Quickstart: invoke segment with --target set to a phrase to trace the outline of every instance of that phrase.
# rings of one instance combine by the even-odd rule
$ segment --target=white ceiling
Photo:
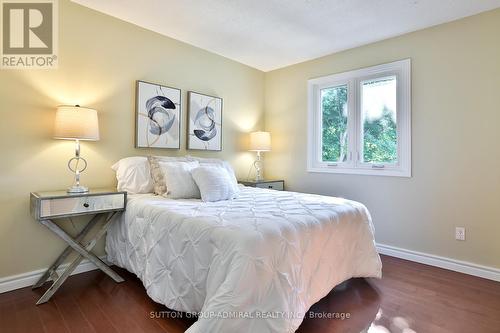
[[[173,38],[240,62],[264,71],[271,70],[406,33],[500,7],[500,0],[139,0],[72,0],[77,3]]]

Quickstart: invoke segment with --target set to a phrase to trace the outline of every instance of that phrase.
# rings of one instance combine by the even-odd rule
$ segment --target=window
[[[378,175],[411,177],[411,171],[411,64],[410,59],[314,79],[308,81],[309,96],[308,172],[321,172]]]

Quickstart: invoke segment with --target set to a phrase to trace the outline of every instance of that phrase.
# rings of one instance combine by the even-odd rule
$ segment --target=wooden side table
[[[261,180],[257,181],[253,180],[255,181],[240,181],[238,182],[246,186],[261,188],[267,189],[271,189],[275,190],[284,191],[284,180]]]
[[[35,219],[57,235],[69,245],[37,282],[33,285],[33,289],[40,287],[51,277],[53,283],[36,304],[41,304],[47,302],[76,268],[84,258],[91,262],[118,283],[125,281],[95,255],[90,252],[99,240],[106,232],[115,215],[126,210],[126,192],[118,192],[112,189],[95,189],[87,193],[69,194],[65,191],[45,192],[31,192],[31,214]],[[87,224],[77,236],[73,238],[57,225],[52,220],[75,217],[84,215],[94,215]],[[74,250],[79,254],[60,275],[56,272],[58,268]],[[84,238],[101,219],[105,221],[90,240],[83,243]]]

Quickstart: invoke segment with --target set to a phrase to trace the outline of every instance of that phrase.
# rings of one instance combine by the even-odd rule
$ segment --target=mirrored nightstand
[[[118,192],[112,189],[91,190],[87,193],[70,194],[65,191],[43,192],[31,192],[31,214],[37,221],[45,226],[69,245],[60,255],[32,288],[34,289],[40,287],[51,277],[53,283],[36,304],[41,304],[48,301],[80,263],[85,258],[94,264],[116,282],[123,282],[123,279],[94,254],[90,252],[94,247],[99,239],[104,235],[116,215],[126,209],[127,192]],[[87,215],[93,216],[79,234],[75,238],[69,235],[59,225],[64,225],[69,218]],[[78,256],[60,273],[57,272],[58,268],[73,251],[77,252]],[[84,241],[89,232],[103,219],[105,224],[99,225],[93,237]],[[58,225],[53,221],[57,219],[62,219]]]
[[[247,186],[260,188],[277,190],[280,191],[284,191],[284,180],[262,180],[258,181],[239,181],[239,183],[244,185]]]

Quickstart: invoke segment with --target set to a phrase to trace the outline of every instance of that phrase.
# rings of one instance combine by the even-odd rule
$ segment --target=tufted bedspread
[[[381,262],[374,245],[373,228],[368,211],[362,204],[338,198],[244,187],[236,200],[207,203],[196,200],[173,200],[151,195],[133,195],[129,197],[127,209],[120,221],[115,221],[107,234],[106,249],[109,261],[134,273],[142,280],[149,296],[155,301],[175,310],[199,313],[198,320],[186,332],[195,333],[295,332],[310,306],[326,295],[338,284],[352,277],[381,277]]]

